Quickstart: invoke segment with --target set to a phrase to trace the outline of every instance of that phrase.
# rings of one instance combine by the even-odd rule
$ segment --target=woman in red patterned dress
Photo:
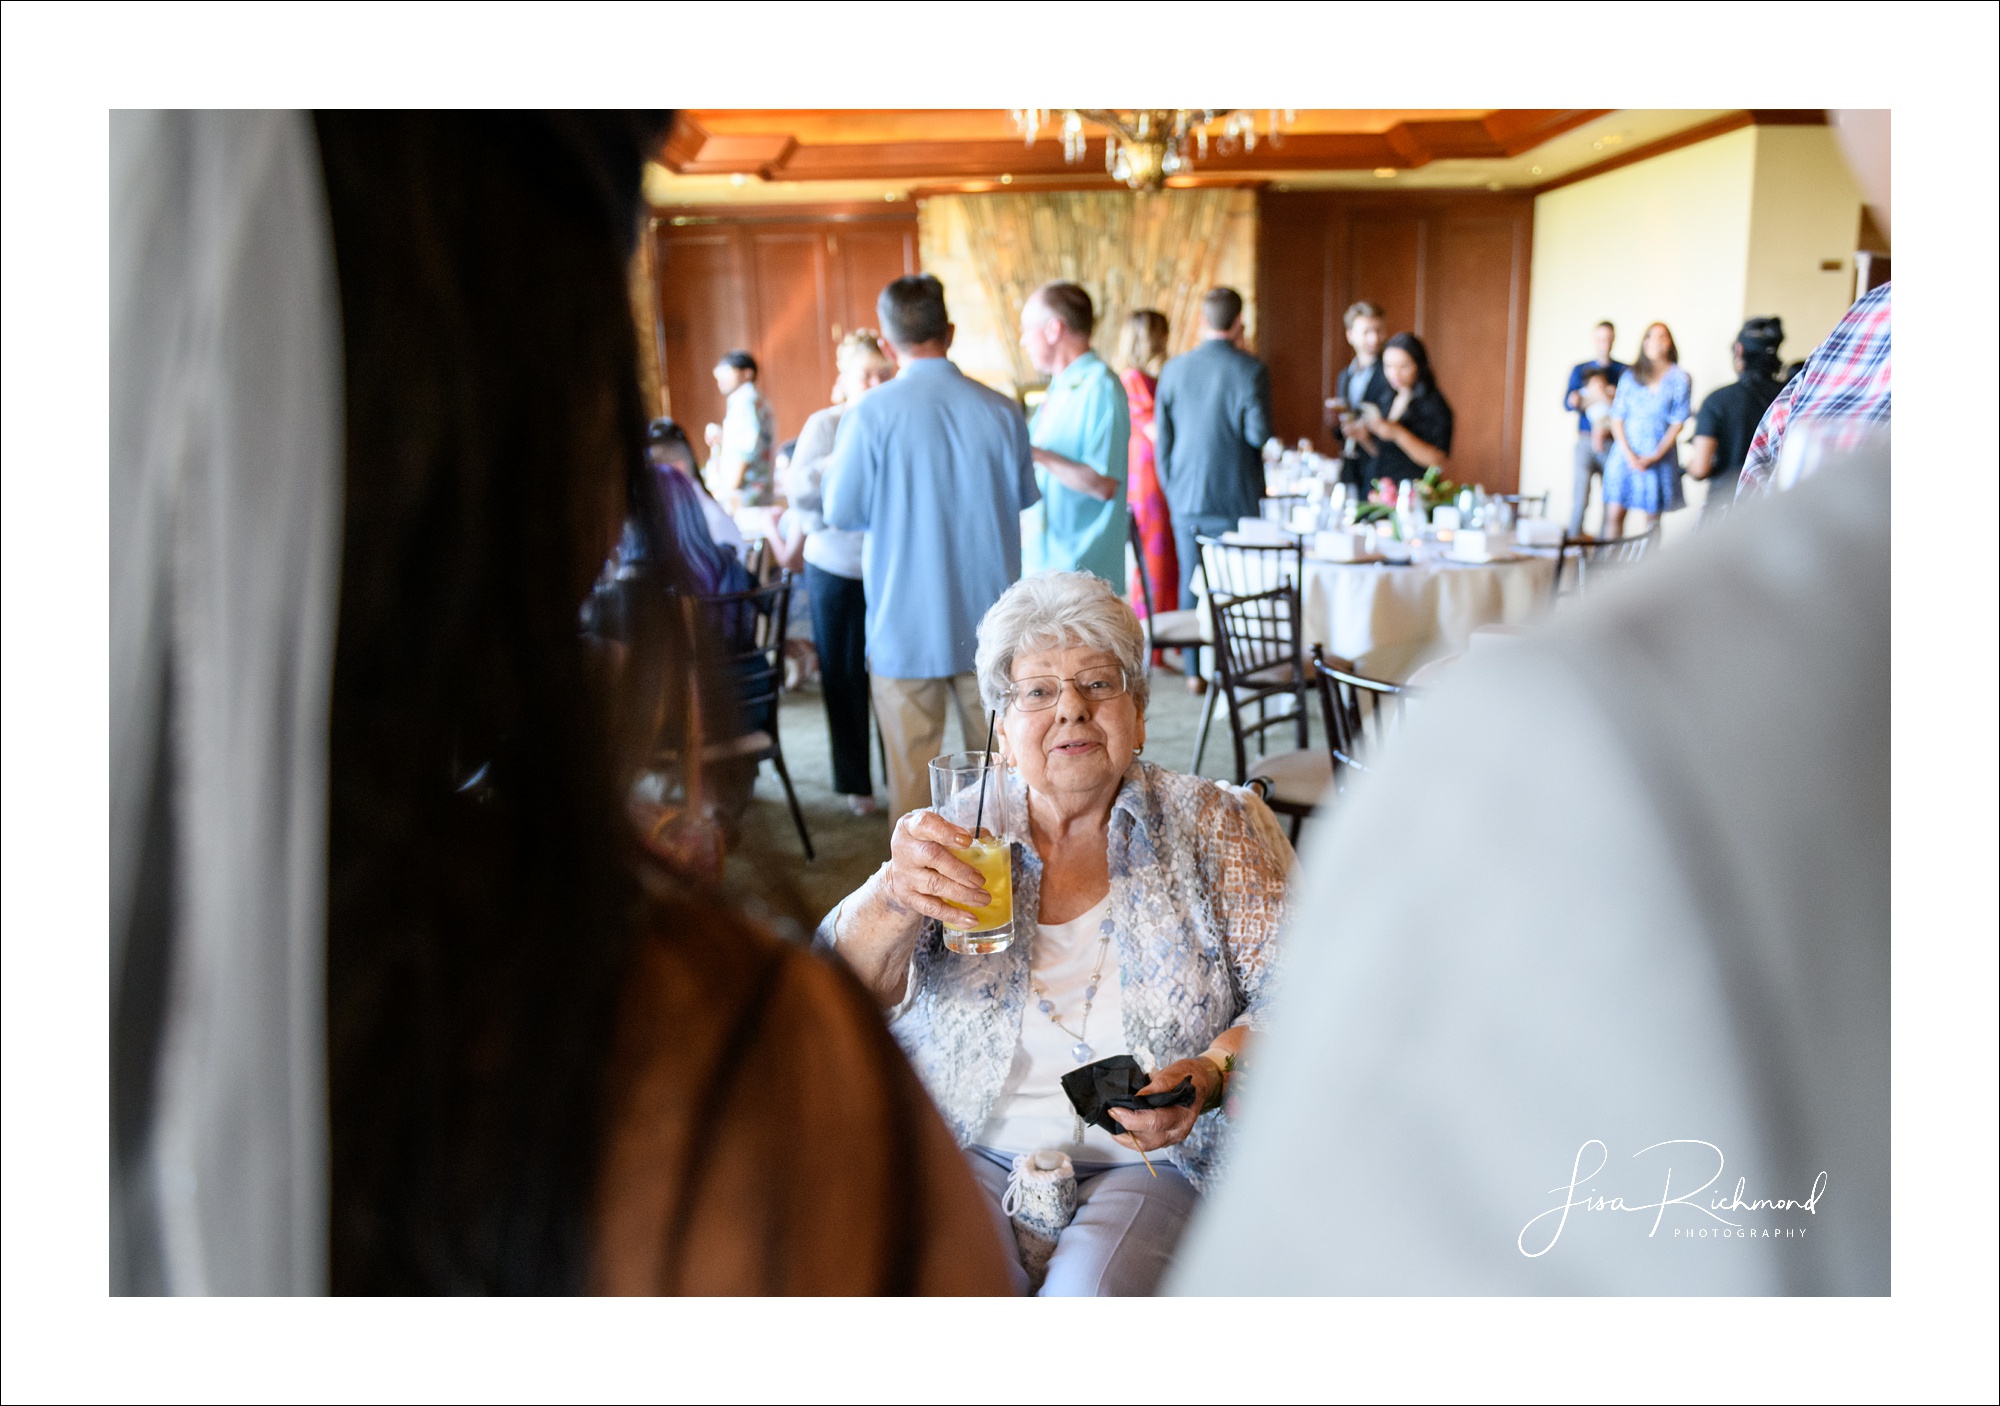
[[[1120,346],[1121,381],[1127,393],[1131,427],[1128,455],[1128,500],[1140,545],[1140,568],[1144,570],[1155,610],[1164,611],[1179,609],[1178,586],[1180,576],[1169,507],[1156,475],[1154,401],[1158,373],[1166,357],[1169,323],[1156,309],[1135,310],[1125,321]],[[1144,616],[1147,602],[1135,573],[1127,593],[1134,611]]]

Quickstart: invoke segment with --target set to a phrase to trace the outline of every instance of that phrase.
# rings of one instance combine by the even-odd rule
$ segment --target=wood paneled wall
[[[1323,452],[1339,452],[1322,427],[1322,406],[1351,355],[1340,318],[1349,303],[1366,298],[1384,307],[1390,332],[1413,331],[1425,341],[1440,388],[1455,411],[1454,443],[1447,470],[1453,478],[1513,492],[1519,477],[1533,205],[1530,195],[1436,192],[1266,192],[1259,201],[1259,350],[1271,369],[1276,432],[1289,443],[1310,437]]]
[[[699,445],[704,424],[720,420],[724,405],[711,370],[724,353],[742,347],[758,359],[762,388],[776,412],[780,440],[796,436],[809,414],[827,405],[836,372],[834,354],[838,340],[855,327],[875,327],[874,301],[885,283],[917,269],[917,226],[913,212],[854,215],[655,216],[650,224],[660,322],[659,350],[673,414]]]

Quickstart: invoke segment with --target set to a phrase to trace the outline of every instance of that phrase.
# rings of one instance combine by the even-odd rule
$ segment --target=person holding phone
[[[1368,460],[1354,436],[1362,405],[1372,404],[1386,413],[1396,396],[1383,371],[1381,354],[1386,333],[1386,317],[1380,305],[1362,299],[1350,305],[1343,316],[1344,332],[1355,357],[1337,378],[1335,396],[1325,402],[1327,432],[1342,436],[1343,479],[1354,489],[1365,494],[1367,483],[1364,469]]]
[[[1389,340],[1382,354],[1382,369],[1394,396],[1386,410],[1371,401],[1363,401],[1352,435],[1364,456],[1364,471],[1368,479],[1387,478],[1398,481],[1422,477],[1425,470],[1446,464],[1453,436],[1454,416],[1448,401],[1437,388],[1425,346],[1414,333],[1400,333]]]

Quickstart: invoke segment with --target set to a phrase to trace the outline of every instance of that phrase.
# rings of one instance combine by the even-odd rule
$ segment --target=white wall
[[[1536,201],[1521,479],[1523,493],[1552,489],[1551,516],[1568,516],[1576,418],[1560,407],[1568,369],[1590,355],[1590,328],[1603,317],[1618,324],[1617,358],[1630,362],[1646,324],[1658,319],[1671,326],[1696,400],[1733,378],[1730,347],[1744,318],[1755,315],[1779,315],[1786,325],[1785,360],[1803,359],[1832,328],[1851,301],[1861,198],[1827,127],[1748,127],[1548,193]],[[1688,480],[1689,510],[1667,518],[1668,539],[1691,529],[1707,487]]]
[[[1758,129],[1748,127],[1539,196],[1535,206],[1521,477],[1524,494],[1551,489],[1550,516],[1568,517],[1576,416],[1561,406],[1568,370],[1591,355],[1591,328],[1606,317],[1617,325],[1616,358],[1630,363],[1646,325],[1658,319],[1671,327],[1697,399],[1732,378],[1730,347],[1743,319]],[[1697,505],[1706,488],[1689,482],[1689,505]]]
[[[1801,360],[1830,333],[1852,302],[1862,196],[1842,157],[1831,127],[1758,127],[1755,178],[1750,224],[1750,247],[1745,290],[1745,315],[1777,315],[1785,322],[1786,340],[1781,353],[1786,361]]]

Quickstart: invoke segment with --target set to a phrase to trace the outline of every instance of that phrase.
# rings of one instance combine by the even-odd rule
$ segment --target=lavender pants
[[[1059,1236],[1040,1296],[1152,1296],[1167,1272],[1175,1249],[1200,1198],[1190,1183],[1160,1154],[1153,1155],[1157,1178],[1143,1165],[1077,1163],[1078,1207],[1073,1221]],[[1008,1247],[1014,1244],[1011,1227],[1000,1207],[1012,1165],[1012,1156],[977,1145],[966,1150],[968,1161]],[[1010,1261],[1017,1293],[1028,1293],[1028,1276],[1016,1261]]]

